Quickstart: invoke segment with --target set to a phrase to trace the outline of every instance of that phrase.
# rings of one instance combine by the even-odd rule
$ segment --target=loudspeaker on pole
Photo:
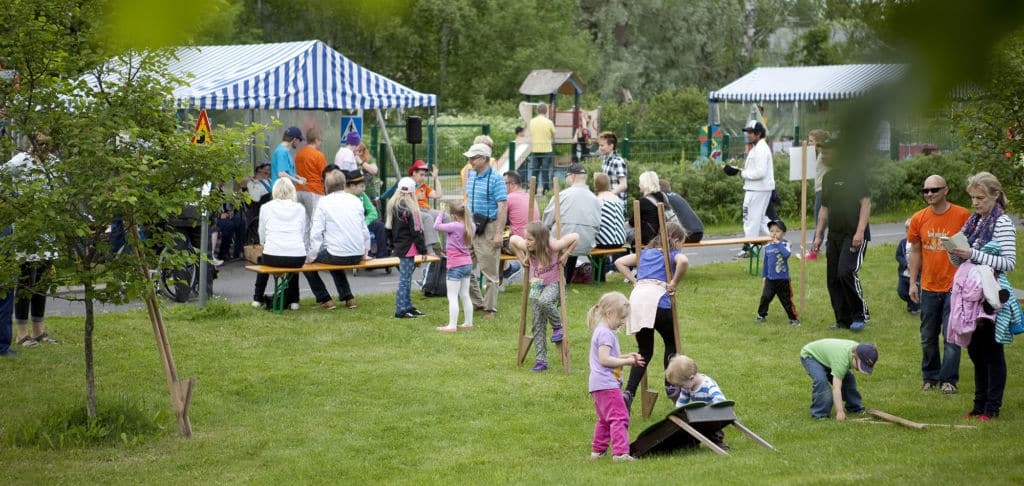
[[[422,121],[420,116],[408,116],[406,122],[406,138],[408,143],[413,144],[422,144]]]

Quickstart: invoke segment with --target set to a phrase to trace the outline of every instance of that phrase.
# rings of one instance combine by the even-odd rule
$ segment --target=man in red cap
[[[425,242],[430,252],[434,251],[434,246],[439,244],[438,232],[432,228],[437,212],[430,208],[429,200],[443,198],[443,193],[439,185],[438,168],[436,164],[429,170],[432,177],[432,188],[425,183],[428,172],[428,165],[422,160],[416,160],[407,173],[416,183],[415,193],[421,212]]]

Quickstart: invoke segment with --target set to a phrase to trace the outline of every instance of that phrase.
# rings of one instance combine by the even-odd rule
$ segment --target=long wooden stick
[[[901,425],[894,422],[882,421],[877,421],[870,417],[864,417],[862,418],[851,419],[847,421],[862,423],[865,423],[879,425]],[[956,424],[943,424],[921,423],[927,427],[937,427],[961,429],[976,429],[977,427],[972,425]]]
[[[910,428],[919,430],[927,428],[927,425],[915,422],[878,410],[873,409],[869,409],[865,412],[880,419]]]
[[[528,309],[530,280],[531,271],[529,263],[529,258],[523,264],[523,281],[520,323],[518,335],[518,351],[517,358],[519,367],[523,364],[527,354],[533,342],[532,332],[528,335],[526,331],[527,313]],[[536,185],[537,177],[531,177],[529,184],[529,198],[527,219],[528,223],[532,218],[535,205]]]
[[[647,371],[650,365],[649,362],[645,364],[640,386],[641,404],[641,413],[644,418],[648,418],[652,415],[654,406],[658,397],[658,391],[649,389]],[[637,257],[637,268],[639,268],[639,259],[644,248],[642,241],[642,223],[640,215],[640,201],[635,199],[634,204],[635,240],[634,247]]]
[[[155,294],[154,285],[148,285],[144,299],[153,329],[165,376],[172,404],[175,412],[180,434],[184,437],[191,437],[192,431],[189,415],[190,405],[194,383],[194,376],[183,381],[178,378],[176,367],[171,349]],[[138,270],[141,274],[149,276],[149,272],[142,263],[143,259],[141,247],[141,238],[138,232],[138,227],[131,218],[125,218],[126,225],[133,237],[132,247],[139,264]]]
[[[698,440],[714,452],[721,455],[730,455],[728,453],[702,434],[688,423],[674,415],[669,415],[667,418],[676,425],[681,428],[694,438]]]
[[[563,338],[557,345],[560,351],[564,372],[569,374],[570,370],[570,360],[568,330],[567,324],[568,324],[566,304],[566,282],[564,276],[564,266],[561,262],[560,256],[558,265],[559,275],[560,309],[561,323],[563,327]],[[561,230],[560,205],[560,190],[557,178],[552,178],[552,185],[554,201],[554,209],[556,232],[556,239],[560,239],[562,235]]]
[[[672,264],[670,254],[670,244],[668,239],[664,213],[664,203],[658,203],[659,234],[662,245],[662,251],[664,259],[666,282],[667,283],[672,279]],[[675,293],[668,295],[671,306],[674,345],[677,353],[682,352]]]
[[[799,315],[802,316],[805,310],[806,294],[806,282],[807,230],[806,216],[807,208],[806,200],[807,194],[807,141],[802,142],[801,159],[801,201],[800,210],[801,232],[801,263],[799,289]]]

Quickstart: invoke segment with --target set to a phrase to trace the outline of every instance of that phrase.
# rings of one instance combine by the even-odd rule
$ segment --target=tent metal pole
[[[385,122],[382,116],[379,107],[375,111],[378,123],[381,128],[385,144],[387,147],[390,160],[393,166],[396,178],[400,178],[401,171],[398,165],[386,126]]]

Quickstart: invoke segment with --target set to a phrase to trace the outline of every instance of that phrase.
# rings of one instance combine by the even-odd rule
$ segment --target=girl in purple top
[[[560,265],[564,265],[567,258],[578,242],[578,234],[570,233],[557,240],[552,240],[548,229],[541,221],[533,221],[527,225],[524,238],[513,235],[510,239],[510,248],[522,262],[530,267],[530,298],[532,302],[534,343],[537,361],[530,372],[542,372],[548,369],[546,357],[546,331],[548,322],[552,323],[552,332],[551,341],[557,343],[562,341],[563,329],[557,304],[559,299]]]
[[[644,367],[643,357],[638,353],[631,353],[620,357],[619,343],[614,331],[624,325],[630,314],[630,304],[621,292],[610,292],[604,294],[597,303],[588,311],[588,325],[592,331],[592,335],[589,359],[590,372],[588,390],[593,397],[598,417],[595,427],[590,460],[594,461],[605,455],[611,442],[612,460],[618,462],[632,461],[633,457],[629,455],[629,440],[628,429],[630,418],[620,389],[623,366]]]
[[[463,200],[456,200],[447,208],[452,221],[448,223],[443,222],[445,210],[439,211],[434,224],[435,230],[446,233],[447,281],[447,293],[449,309],[449,322],[447,326],[440,326],[435,329],[441,332],[456,332],[458,327],[466,330],[473,329],[473,308],[470,296],[470,279],[472,272],[472,262],[470,251],[474,229],[468,207]],[[461,326],[457,326],[460,298],[464,309],[464,322]]]

